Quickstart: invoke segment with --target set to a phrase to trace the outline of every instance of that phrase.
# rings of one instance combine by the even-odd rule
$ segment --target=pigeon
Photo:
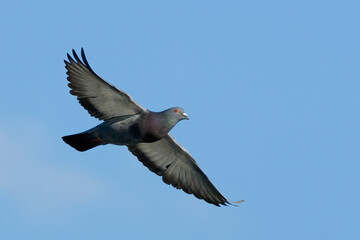
[[[112,144],[126,146],[131,153],[150,170],[161,177],[165,183],[183,191],[216,206],[225,205],[233,205],[219,192],[200,168],[188,151],[184,148],[168,133],[179,121],[190,119],[182,107],[173,107],[161,112],[153,112],[143,107],[133,100],[129,95],[105,81],[94,72],[87,61],[83,47],[81,48],[81,59],[73,49],[73,57],[67,54],[68,60],[64,60],[67,72],[70,90],[70,94],[74,95],[82,106],[88,111],[90,115],[104,122],[86,131],[76,134],[62,137],[63,141],[79,151],[83,152],[100,145]]]

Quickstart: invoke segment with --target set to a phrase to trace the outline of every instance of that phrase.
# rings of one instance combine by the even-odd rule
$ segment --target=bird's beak
[[[187,114],[186,113],[182,113],[182,115],[183,115],[185,119],[189,120],[189,118]]]

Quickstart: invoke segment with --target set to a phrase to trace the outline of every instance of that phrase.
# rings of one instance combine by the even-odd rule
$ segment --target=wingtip
[[[67,57],[69,61],[69,62],[73,62],[73,58],[71,57],[69,53],[67,53]]]
[[[83,48],[81,48],[81,56],[83,61],[85,65],[89,67],[89,65],[86,58],[85,53]]]
[[[75,49],[72,49],[72,52],[73,56],[77,55]]]
[[[92,69],[90,65],[87,60],[84,49],[82,47],[81,50],[81,57],[84,64],[88,69],[96,75],[97,75]]]
[[[230,201],[227,203],[231,206],[239,207],[239,205],[237,205],[244,202],[244,200],[240,200],[238,201]]]
[[[77,62],[78,63],[84,65],[80,58],[78,56],[75,50],[73,48],[72,52],[74,57]]]

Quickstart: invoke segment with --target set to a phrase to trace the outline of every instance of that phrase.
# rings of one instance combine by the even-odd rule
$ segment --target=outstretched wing
[[[70,93],[76,96],[80,104],[88,111],[90,115],[95,117],[100,120],[104,120],[119,116],[138,114],[147,110],[137,103],[128,95],[102,79],[92,70],[86,59],[85,54],[83,49],[81,49],[81,53],[82,61],[73,49],[73,53],[72,51],[74,59],[67,53],[68,61],[65,60],[69,84],[67,85],[71,88]]]
[[[179,145],[169,133],[166,137],[158,141],[151,143],[144,143],[128,146],[128,149],[147,167],[153,172],[162,177],[164,182],[173,186],[178,189],[180,189],[189,194],[194,194],[197,198],[202,199],[209,203],[213,204],[217,206],[230,204],[227,200],[215,187],[204,173],[199,167],[188,151],[183,148],[180,144]]]

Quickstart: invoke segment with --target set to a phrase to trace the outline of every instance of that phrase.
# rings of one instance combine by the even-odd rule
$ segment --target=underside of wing
[[[88,111],[90,115],[102,120],[110,119],[111,118],[121,116],[138,114],[146,110],[132,99],[131,97],[124,92],[118,89],[101,78],[93,71],[88,63],[83,49],[81,49],[81,53],[82,61],[73,49],[73,58],[67,53],[68,61],[65,60],[69,84],[71,94],[76,96],[80,104]]]
[[[173,186],[178,189],[182,189],[186,193],[195,195],[197,198],[202,199],[209,203],[213,204],[217,206],[230,204],[224,196],[219,192],[200,168],[189,153],[168,134],[166,137],[158,141],[151,143],[144,143],[128,146],[129,150],[147,167],[152,171],[158,175],[161,176],[164,182]]]

